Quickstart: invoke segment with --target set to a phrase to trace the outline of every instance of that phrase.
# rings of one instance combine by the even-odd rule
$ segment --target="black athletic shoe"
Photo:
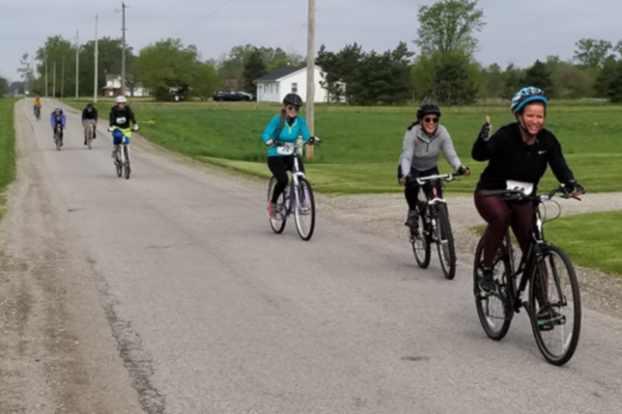
[[[481,268],[480,273],[479,287],[484,291],[489,293],[495,291],[495,284],[493,276],[493,272],[492,268]]]
[[[550,306],[546,306],[539,310],[536,317],[539,330],[544,331],[549,331],[553,329],[554,325],[558,325],[564,323],[565,317]]]
[[[406,222],[404,224],[409,227],[416,229],[418,225],[418,214],[416,210],[409,210]]]

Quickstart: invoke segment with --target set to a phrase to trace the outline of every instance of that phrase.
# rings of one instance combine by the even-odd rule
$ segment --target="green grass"
[[[314,186],[320,191],[334,193],[401,192],[396,184],[395,173],[405,128],[413,120],[415,107],[356,107],[333,105],[318,105],[316,113],[316,134],[322,138],[323,144],[316,149],[314,161],[306,165]],[[279,110],[277,105],[246,103],[157,103],[145,101],[137,101],[132,104],[143,132],[153,142],[197,159],[205,160],[250,174],[268,176],[263,145],[259,137],[266,123]],[[622,175],[622,107],[611,105],[588,105],[577,102],[565,102],[552,105],[547,125],[560,139],[569,164],[577,177],[590,192],[622,191],[619,179]],[[483,105],[479,106],[444,108],[443,124],[449,129],[459,154],[474,174],[449,185],[448,191],[471,192],[485,164],[473,161],[470,157],[471,146],[486,114],[490,114],[496,127],[513,120],[506,106]],[[541,185],[542,189],[555,187],[555,180],[549,172]],[[108,101],[98,105],[102,115],[107,115],[112,102]],[[85,102],[66,101],[81,108]],[[448,171],[449,167],[442,161],[441,169]]]
[[[622,238],[618,235],[622,234],[622,210],[613,212],[581,214],[560,219],[547,224],[545,229],[547,238],[564,249],[570,256],[573,262],[585,267],[595,268],[622,277]]]
[[[15,134],[13,118],[14,118],[14,100],[8,99],[0,98],[0,216],[4,213],[6,200],[6,186],[15,179]]]

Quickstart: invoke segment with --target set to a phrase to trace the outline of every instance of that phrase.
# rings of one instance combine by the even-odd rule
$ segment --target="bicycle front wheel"
[[[423,216],[425,213],[420,210],[417,219],[417,227],[410,227],[410,240],[417,265],[421,268],[426,268],[429,266],[431,254],[430,239],[428,235]]]
[[[287,207],[285,201],[286,194],[288,194],[288,189],[287,187],[279,197],[277,204],[277,210],[271,218],[269,215],[269,223],[271,228],[274,232],[278,234],[282,233],[285,227],[287,218]],[[271,177],[268,187],[267,200],[268,204],[271,202],[274,189],[277,183],[277,179],[275,177]]]
[[[124,166],[124,177],[129,180],[131,173],[130,161],[128,148],[125,144],[123,147],[125,161]]]
[[[475,303],[478,316],[483,329],[488,337],[494,340],[501,340],[507,333],[509,329],[513,315],[513,311],[509,294],[508,282],[511,278],[511,265],[508,257],[502,252],[507,250],[502,248],[493,263],[493,277],[495,281],[496,288],[494,292],[486,292],[479,288],[479,284],[484,255],[484,242],[481,238],[476,249],[473,272],[474,278],[474,289]]]
[[[294,213],[297,232],[304,241],[310,240],[314,232],[315,220],[315,205],[313,192],[309,183],[306,179],[301,177],[299,180],[299,185],[295,190],[297,199],[294,204]]]
[[[437,249],[442,270],[446,279],[454,279],[456,268],[456,258],[454,241],[448,214],[447,204],[439,204],[437,211]]]
[[[530,320],[537,345],[546,360],[554,365],[563,365],[572,357],[578,344],[581,325],[581,310],[580,291],[574,267],[566,254],[560,249],[554,246],[547,246],[542,258],[537,264],[530,280],[529,299]]]

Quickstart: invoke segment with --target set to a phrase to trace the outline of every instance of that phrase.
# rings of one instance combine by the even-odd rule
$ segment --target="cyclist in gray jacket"
[[[410,125],[405,133],[398,171],[398,178],[400,183],[405,186],[405,195],[409,208],[408,216],[405,225],[413,227],[417,225],[417,198],[420,187],[414,178],[438,174],[437,162],[441,151],[458,175],[470,175],[470,170],[462,164],[454,148],[452,140],[446,128],[439,123],[441,112],[438,106],[434,104],[424,104],[417,110],[417,121]],[[424,186],[423,190],[428,198],[431,197],[431,186]]]

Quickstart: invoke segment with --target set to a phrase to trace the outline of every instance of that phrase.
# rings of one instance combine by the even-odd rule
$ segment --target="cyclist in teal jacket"
[[[264,143],[268,146],[267,151],[267,163],[270,170],[277,181],[272,197],[268,204],[268,213],[272,218],[276,211],[276,204],[278,199],[288,184],[288,178],[287,171],[293,169],[293,157],[279,154],[277,148],[279,143],[289,142],[292,143],[296,141],[298,137],[302,137],[303,141],[306,143],[312,138],[304,118],[298,116],[298,112],[303,103],[301,97],[294,93],[290,93],[285,96],[280,114],[275,115],[269,122],[261,136]],[[300,159],[299,164],[302,171],[304,171],[304,167]]]

